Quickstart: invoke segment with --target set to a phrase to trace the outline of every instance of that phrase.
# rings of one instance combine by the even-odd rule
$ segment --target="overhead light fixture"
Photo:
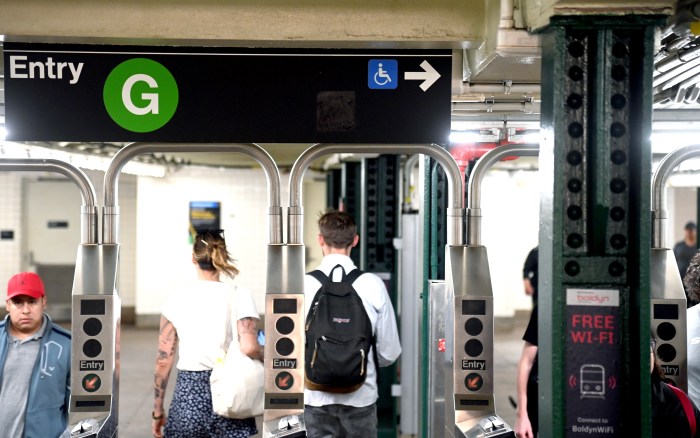
[[[663,154],[667,154],[680,148],[688,145],[700,143],[699,139],[700,131],[653,131],[650,137],[651,141],[651,148],[653,153]]]
[[[0,147],[0,158],[37,158],[54,159],[66,162],[82,169],[95,170],[104,172],[108,169],[111,162],[111,158],[87,154],[73,153],[66,151],[32,145],[31,146],[13,142],[4,142]],[[130,161],[125,164],[120,172],[139,176],[158,177],[165,177],[168,170],[165,165],[157,164],[143,163],[135,161]]]
[[[449,139],[452,144],[465,143],[472,143],[480,141],[481,137],[478,131],[451,131]]]

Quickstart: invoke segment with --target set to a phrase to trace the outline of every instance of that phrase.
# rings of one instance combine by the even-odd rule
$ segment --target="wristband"
[[[155,411],[152,411],[152,419],[155,420],[159,420],[163,418],[164,416],[163,412],[160,416],[156,416],[155,414]]]

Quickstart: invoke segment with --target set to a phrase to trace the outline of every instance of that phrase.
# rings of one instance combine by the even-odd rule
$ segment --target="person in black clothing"
[[[696,224],[690,220],[684,227],[684,239],[676,243],[673,248],[673,252],[677,263],[680,275],[682,280],[685,278],[688,268],[692,259],[698,251],[697,244]],[[697,303],[689,299],[687,307],[690,307]],[[684,286],[687,295],[688,288]]]
[[[524,264],[523,271],[523,281],[526,294],[532,296],[533,304],[537,304],[538,280],[538,247],[534,247],[529,253]]]
[[[654,352],[656,343],[652,337],[651,346],[651,367],[652,433],[652,438],[700,438],[700,412],[690,398],[683,393],[677,394],[666,381],[664,373],[658,364]],[[685,398],[694,416],[695,432],[691,434],[691,425],[679,396]]]
[[[538,346],[538,329],[537,306],[535,306],[531,314],[529,322],[523,337],[525,343],[518,367],[517,378],[517,400],[516,421],[514,429],[517,438],[533,438],[537,436],[538,430],[538,404],[537,400],[538,386],[538,366],[537,362]]]

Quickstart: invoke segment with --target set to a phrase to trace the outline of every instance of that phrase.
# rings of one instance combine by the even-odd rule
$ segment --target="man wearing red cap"
[[[43,282],[36,273],[25,272],[14,275],[8,282],[6,305],[8,315],[0,324],[0,428],[4,437],[59,437],[67,427],[68,404],[70,395],[71,339],[70,332],[53,323],[45,312],[46,300]]]

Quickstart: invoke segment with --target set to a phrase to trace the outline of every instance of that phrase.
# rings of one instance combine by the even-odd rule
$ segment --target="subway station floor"
[[[121,335],[121,368],[119,437],[128,438],[148,438],[153,436],[150,431],[153,400],[153,387],[154,365],[158,333],[156,329],[141,329],[123,325]],[[521,337],[527,322],[520,318],[514,320],[513,324],[498,325],[495,334],[495,346],[494,355],[495,363],[496,405],[499,415],[512,426],[515,420],[515,409],[509,401],[509,397],[516,398],[516,390],[515,386],[517,366],[522,348]],[[168,405],[174,388],[176,370],[173,370],[167,392],[166,405]],[[401,438],[409,437],[414,435],[401,435]],[[261,424],[258,420],[259,429],[262,433]]]

